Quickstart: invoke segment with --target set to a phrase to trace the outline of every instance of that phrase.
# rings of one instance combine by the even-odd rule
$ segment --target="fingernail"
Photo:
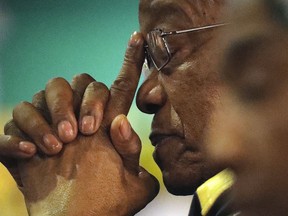
[[[82,118],[81,131],[84,133],[90,134],[94,132],[95,126],[95,121],[94,116],[85,116]]]
[[[46,148],[50,150],[58,150],[62,148],[62,144],[58,141],[54,135],[50,134],[47,134],[43,136],[43,141],[45,145]]]
[[[21,141],[19,144],[19,149],[24,152],[28,154],[34,154],[36,152],[36,148],[34,144],[26,141]]]
[[[60,137],[65,136],[65,137],[70,139],[70,138],[74,136],[74,133],[73,128],[70,122],[65,120],[65,121],[60,122],[58,125],[58,132]]]
[[[130,137],[132,132],[131,131],[131,126],[126,117],[123,117],[123,118],[120,125],[120,131],[122,136],[125,141],[128,141]]]
[[[136,37],[137,33],[136,30],[131,36],[129,42],[129,46],[134,47],[138,45],[140,40],[140,39],[137,35]]]

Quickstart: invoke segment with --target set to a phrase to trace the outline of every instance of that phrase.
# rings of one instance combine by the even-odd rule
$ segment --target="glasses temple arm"
[[[217,24],[211,25],[199,27],[185,30],[172,31],[168,32],[163,32],[161,33],[161,37],[169,35],[177,34],[181,34],[191,32],[203,30],[213,28],[224,26],[230,24],[228,23],[221,23]]]

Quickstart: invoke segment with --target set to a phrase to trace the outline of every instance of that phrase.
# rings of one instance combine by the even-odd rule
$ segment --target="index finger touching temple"
[[[111,122],[117,115],[122,114],[127,115],[134,97],[139,81],[144,60],[144,39],[141,33],[134,32],[131,37],[129,41],[128,46],[126,50],[124,61],[120,72],[118,76],[112,85],[110,91],[110,97],[107,108],[106,116],[106,120],[109,125]]]

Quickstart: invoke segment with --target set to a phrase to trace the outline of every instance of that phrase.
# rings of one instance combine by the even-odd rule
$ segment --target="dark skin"
[[[92,100],[93,106],[95,97],[104,98],[100,100],[105,108],[105,113],[97,132],[90,136],[83,135],[79,133],[76,138],[68,144],[55,156],[46,156],[43,151],[30,159],[18,161],[9,169],[18,170],[14,176],[25,198],[26,205],[30,215],[84,215],[133,215],[147,205],[158,193],[159,185],[157,180],[139,165],[139,160],[141,148],[141,142],[138,136],[133,130],[124,114],[128,113],[139,79],[144,56],[143,45],[144,41],[141,34],[136,33],[130,39],[122,69],[110,90],[104,85],[95,81],[89,76],[85,74],[78,76],[91,81],[86,88],[81,88],[86,91],[82,94],[84,98],[81,104],[84,108]],[[53,117],[46,113],[46,120],[38,110],[50,109],[49,95],[66,98],[66,103],[75,93],[67,81],[61,78],[52,79],[47,85],[45,93],[46,104],[42,93],[36,94],[32,104],[24,102],[15,107],[13,111],[13,124],[18,125],[28,137],[36,136],[34,127],[26,128],[28,121],[30,126],[34,126],[34,121],[47,121],[42,127],[52,134],[48,123],[51,118],[51,125],[53,129]],[[73,108],[81,105],[75,100],[68,104]],[[13,133],[15,127],[11,126],[6,130],[6,134]],[[35,117],[32,122],[28,120],[31,114]],[[125,103],[119,103],[117,99],[125,100]],[[34,104],[38,104],[40,109],[35,108]],[[85,98],[88,93],[89,97]]]
[[[173,60],[159,72],[152,67],[150,71],[151,73],[141,86],[137,95],[137,104],[139,109],[144,112],[154,114],[152,125],[151,142],[156,146],[154,157],[163,174],[164,183],[169,192],[180,195],[193,194],[198,186],[217,172],[217,169],[211,169],[205,161],[205,157],[202,147],[203,133],[206,127],[210,114],[213,110],[213,105],[218,96],[217,91],[218,82],[216,77],[216,71],[213,70],[217,53],[213,46],[213,37],[214,31],[204,31],[202,32],[172,36],[166,38],[173,53]],[[202,26],[217,22],[222,4],[218,2],[210,1],[210,7],[206,6],[207,1],[202,2],[194,1],[169,1],[141,1],[139,16],[141,31],[145,36],[150,31],[156,28],[161,28],[167,31],[186,29],[197,26]]]
[[[214,115],[214,125],[210,130],[207,148],[211,159],[220,166],[228,167],[235,172],[236,180],[231,192],[233,203],[245,216],[258,216],[266,215],[270,216],[287,214],[287,195],[288,191],[287,182],[288,175],[287,166],[288,139],[287,126],[288,119],[287,108],[288,65],[287,60],[288,39],[287,17],[282,16],[279,10],[274,10],[276,1],[259,1],[255,3],[251,1],[240,6],[235,5],[231,26],[226,30],[224,39],[227,43],[224,47],[223,63],[221,69],[221,76],[223,81],[221,103]]]
[[[140,88],[136,98],[139,109],[145,113],[154,114],[152,125],[151,141],[156,147],[154,155],[157,163],[161,169],[166,187],[171,193],[180,195],[193,194],[198,186],[220,170],[208,165],[203,149],[203,135],[215,104],[218,100],[218,81],[214,66],[217,53],[213,41],[215,30],[199,32],[166,38],[173,51],[173,60],[160,72],[156,71],[154,67],[150,68],[150,73]],[[131,68],[135,72],[128,75],[121,73],[122,81],[127,79],[129,83],[116,81],[110,90],[110,97],[115,98],[113,105],[107,106],[106,101],[96,91],[101,91],[101,87],[84,94],[85,89],[93,80],[86,75],[81,75],[72,82],[71,87],[63,84],[63,79],[55,79],[49,82],[45,90],[45,95],[36,94],[32,105],[39,105],[42,113],[31,107],[25,113],[26,119],[35,115],[34,121],[24,122],[23,114],[15,115],[25,108],[25,104],[20,105],[14,112],[14,121],[5,134],[15,135],[9,140],[2,136],[1,146],[8,149],[4,154],[19,157],[30,157],[36,152],[32,141],[46,154],[51,155],[59,153],[65,144],[74,140],[78,131],[86,135],[94,134],[104,117],[104,125],[106,117],[111,120],[119,114],[123,113],[118,108],[125,105],[127,113],[134,95],[130,90],[131,84],[136,88],[138,80],[134,74],[139,74],[143,59],[126,59],[123,65],[128,64],[127,68],[133,63],[139,66]],[[163,28],[167,30],[178,30],[213,24],[219,22],[220,10],[223,5],[222,1],[148,1],[140,0],[139,16],[141,32],[144,35],[155,28]],[[31,138],[29,142],[25,141],[27,147],[25,152],[19,150],[18,130],[12,125],[15,124]],[[77,124],[73,106],[80,111],[80,117]],[[49,110],[52,121],[43,118],[43,112],[47,114]],[[119,153],[123,160],[129,155],[129,150],[124,150],[125,154]],[[119,97],[116,92],[126,92],[125,97]],[[32,130],[38,124],[37,131],[43,131],[39,134]],[[43,143],[43,134],[53,134],[47,137]],[[151,188],[146,187],[147,193],[152,195]],[[117,146],[117,140],[112,140],[112,145]],[[116,136],[111,132],[106,136]],[[48,108],[42,108],[46,102]],[[73,95],[77,100],[72,100]]]

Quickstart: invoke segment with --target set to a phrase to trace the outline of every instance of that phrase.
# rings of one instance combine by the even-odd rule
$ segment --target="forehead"
[[[222,0],[158,0],[140,0],[139,11],[139,17],[140,27],[142,32],[148,32],[156,28],[161,28],[166,30],[170,30],[190,28],[194,27],[208,24],[215,23],[218,18],[219,12],[219,8],[218,6],[222,4]]]

